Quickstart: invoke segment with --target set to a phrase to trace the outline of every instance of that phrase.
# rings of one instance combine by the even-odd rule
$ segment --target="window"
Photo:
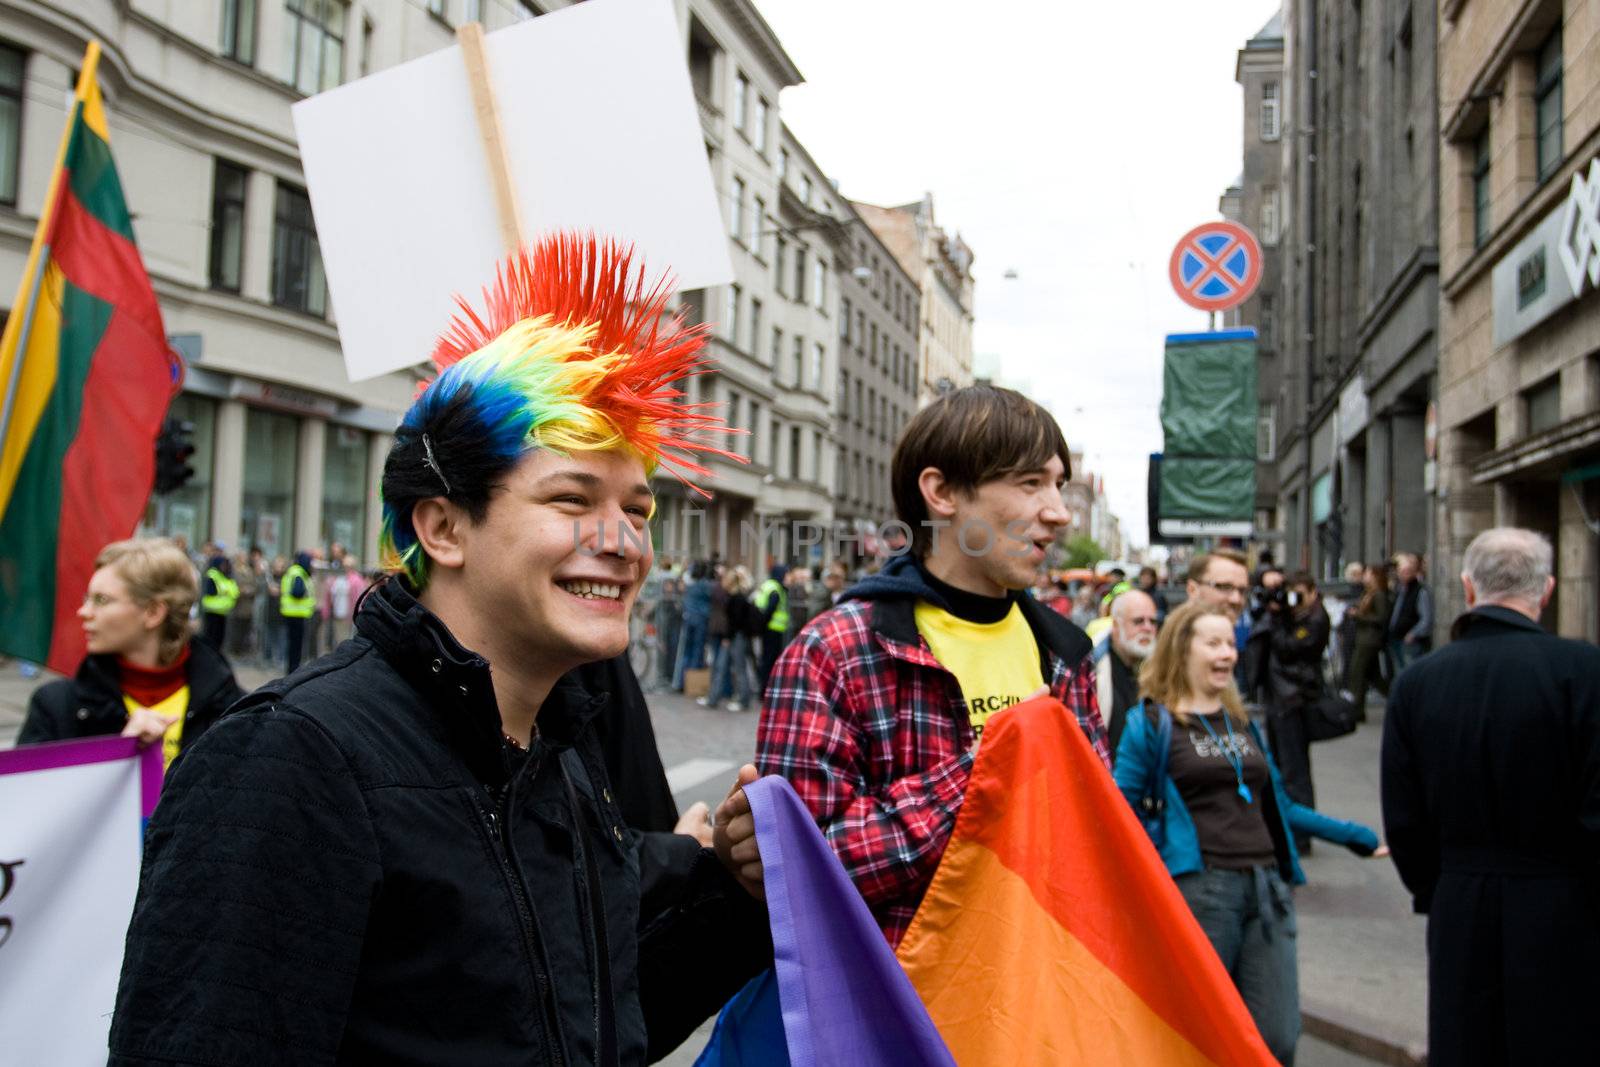
[[[743,435],[735,432],[740,426],[742,398],[738,392],[730,390],[728,402],[728,449],[740,455],[740,439]]]
[[[760,299],[753,297],[751,301],[750,324],[750,337],[749,350],[752,355],[756,355],[759,351],[761,331],[762,303]]]
[[[795,261],[795,290],[793,295],[796,303],[804,303],[806,299],[806,278],[807,250],[802,246],[796,248]]]
[[[483,8],[483,0],[463,0],[463,22],[482,22]]]
[[[238,543],[260,548],[267,557],[292,553],[295,549],[295,494],[298,460],[299,418],[248,406],[245,413],[244,455]]]
[[[338,541],[351,552],[358,552],[364,536],[368,490],[368,442],[366,433],[355,427],[328,425],[324,454],[321,540],[323,546]]]
[[[746,231],[744,209],[744,203],[746,191],[746,184],[741,178],[735,177],[732,182],[730,197],[731,202],[730,233],[737,240],[742,242],[746,240]]]
[[[793,387],[800,388],[803,382],[804,365],[806,346],[806,342],[804,336],[796,335],[794,339],[793,354]]]
[[[825,349],[823,344],[819,342],[814,344],[812,358],[812,369],[810,387],[820,393],[823,387],[823,374],[825,362]]]
[[[1531,436],[1548,430],[1560,424],[1560,377],[1557,373],[1524,393],[1526,408],[1526,435]]]
[[[308,95],[337,86],[342,81],[343,47],[347,9],[343,0],[286,0],[285,49],[288,64],[287,81],[301,92]]]
[[[240,291],[245,197],[248,172],[242,168],[219,159],[215,162],[213,198],[211,218],[210,283],[212,287],[236,293]]]
[[[776,241],[775,266],[775,289],[779,295],[787,295],[785,279],[788,260],[787,253],[787,241],[780,235]]]
[[[364,77],[371,73],[372,67],[373,43],[375,31],[375,25],[370,17],[363,17],[359,61],[359,76]]]
[[[16,205],[19,169],[22,91],[25,62],[25,53],[11,47],[0,44],[0,202],[10,205]]]
[[[1280,214],[1280,192],[1276,186],[1266,186],[1263,191],[1261,214],[1262,241],[1269,245],[1276,244],[1279,236]]]
[[[309,200],[304,190],[280,182],[277,188],[274,233],[272,288],[274,304],[321,317],[326,313],[326,288],[318,243]]]
[[[255,58],[255,41],[257,21],[257,0],[224,0],[222,14],[221,49],[223,56],[251,66]]]
[[[780,149],[777,168],[777,177],[780,182],[785,181],[789,165],[789,152],[785,149]]]
[[[813,183],[811,177],[803,174],[801,177],[800,190],[802,204],[807,207],[810,207],[813,193]]]
[[[854,336],[855,342],[858,352],[860,351],[867,335],[867,331],[864,311],[857,311],[856,316],[856,327]]]
[[[753,461],[757,460],[756,453],[757,442],[755,436],[760,431],[762,407],[753,397],[750,402],[750,426],[751,434],[743,437],[738,452]]]
[[[1561,164],[1563,153],[1562,108],[1562,33],[1559,24],[1540,48],[1537,55],[1537,73],[1534,94],[1536,129],[1537,176],[1540,183],[1550,177]]]
[[[848,298],[841,298],[841,311],[839,337],[848,344],[850,338],[852,319],[851,305]]]
[[[869,362],[875,366],[877,363],[877,358],[879,343],[878,327],[876,322],[869,324],[869,333],[870,341],[868,351]]]
[[[781,421],[775,417],[770,421],[770,431],[767,436],[765,446],[767,453],[767,465],[775,474],[777,464],[781,451]]]
[[[823,451],[823,442],[821,432],[813,430],[813,455],[812,480],[819,483],[823,480],[823,464],[824,460]]]
[[[854,402],[852,410],[854,420],[858,427],[862,422],[864,406],[863,401],[863,393],[864,389],[862,380],[858,378],[855,382],[855,387]]]
[[[764,199],[758,196],[753,198],[753,209],[751,214],[748,244],[752,251],[758,256],[762,254],[764,246],[762,232],[765,225],[766,213],[766,204]]]
[[[732,111],[732,120],[734,128],[741,132],[746,132],[746,125],[748,118],[748,102],[750,83],[745,75],[739,73],[736,77],[735,81]]]
[[[879,408],[877,390],[869,387],[867,393],[865,415],[867,429],[869,433],[876,433],[878,429],[877,422],[877,415]]]
[[[1472,173],[1473,201],[1473,248],[1481,248],[1487,240],[1491,229],[1490,212],[1490,131],[1486,127],[1474,140],[1474,159]]]
[[[1261,346],[1266,349],[1273,349],[1275,345],[1275,312],[1273,295],[1264,294],[1259,297],[1259,329]]]
[[[820,311],[826,311],[826,290],[827,268],[825,261],[819,255],[812,262],[812,295],[815,308]]]
[[[724,329],[724,336],[737,347],[739,336],[739,312],[742,293],[739,285],[731,284],[727,291],[723,325]]]
[[[445,17],[445,0],[427,0],[427,10],[432,14],[442,19]]]
[[[758,97],[754,111],[752,135],[752,143],[757,152],[765,156],[768,146],[768,136],[767,131],[770,108],[765,98]]]
[[[1257,451],[1258,449],[1258,461],[1266,462],[1275,461],[1276,415],[1276,402],[1266,402],[1259,405]]]
[[[845,415],[850,393],[850,376],[847,370],[841,369],[840,376],[840,386],[836,404],[841,418]]]
[[[772,343],[770,355],[771,359],[771,364],[775,369],[780,363],[782,358],[784,334],[782,328],[775,326],[772,332]]]
[[[801,477],[802,472],[801,465],[801,451],[802,431],[799,426],[790,426],[790,476],[798,481]]]
[[[1270,81],[1263,84],[1260,117],[1260,138],[1264,141],[1276,141],[1280,135],[1280,87],[1278,82]]]

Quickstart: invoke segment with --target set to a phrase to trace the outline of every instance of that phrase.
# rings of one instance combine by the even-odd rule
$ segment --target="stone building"
[[[1270,541],[1280,535],[1277,516],[1278,489],[1275,447],[1277,432],[1280,383],[1275,306],[1280,279],[1279,254],[1283,204],[1281,182],[1283,110],[1283,56],[1282,13],[1276,14],[1238,52],[1235,76],[1243,91],[1243,167],[1239,179],[1224,193],[1218,206],[1222,215],[1249,228],[1257,237],[1263,250],[1263,272],[1256,292],[1242,305],[1224,314],[1223,328],[1255,327],[1258,334],[1258,400],[1260,408],[1255,523],[1257,540]]]
[[[1438,111],[1434,86],[1435,6],[1382,0],[1365,4],[1325,5],[1289,0],[1282,9],[1283,59],[1281,155],[1282,221],[1278,286],[1271,313],[1280,380],[1277,398],[1279,502],[1285,561],[1331,577],[1351,561],[1380,560],[1399,550],[1429,553],[1432,543],[1431,477],[1424,442],[1425,414],[1433,394],[1438,345]]]
[[[919,284],[853,207],[845,235],[849,248],[849,269],[840,275],[838,392],[835,401],[838,447],[835,476],[834,517],[852,537],[847,549],[854,558],[870,557],[878,551],[877,534],[896,515],[890,485],[890,461],[901,430],[917,409]]]
[[[373,564],[379,523],[377,487],[392,431],[426,369],[421,367],[353,385],[346,381],[289,109],[304,96],[452,45],[457,24],[474,18],[491,30],[567,5],[566,0],[230,0],[208,5],[141,0],[102,5],[61,0],[0,7],[0,279],[20,277],[66,115],[64,106],[89,36],[105,45],[100,71],[115,153],[144,257],[188,377],[172,413],[195,424],[195,476],[183,490],[151,500],[145,529],[281,553],[341,540]],[[801,75],[750,0],[679,0],[678,16],[715,185],[725,211],[736,277],[733,285],[681,296],[689,314],[717,323],[710,350],[717,372],[694,386],[692,399],[725,402],[731,423],[750,432],[727,442],[750,463],[717,463],[716,495],[708,503],[669,477],[659,478],[658,552],[669,561],[718,553],[757,566],[795,546],[760,541],[761,519],[785,539],[791,519],[827,521],[832,513],[840,265],[851,256],[853,211],[780,122],[778,94]],[[739,545],[743,526],[758,532]]]
[[[972,338],[974,317],[973,253],[958,233],[948,234],[935,220],[932,194],[928,194],[919,202],[892,207],[856,203],[857,209],[910,276],[920,282],[919,347],[920,381],[918,385],[919,407],[925,405],[944,391],[972,384],[974,379]]]
[[[1463,607],[1456,574],[1471,536],[1492,525],[1513,524],[1541,530],[1556,546],[1557,591],[1544,621],[1555,632],[1592,641],[1600,637],[1597,609],[1600,518],[1600,216],[1600,8],[1590,0],[1443,0],[1439,25],[1441,309],[1437,436],[1440,471],[1436,514],[1440,537],[1432,574],[1443,620]]]

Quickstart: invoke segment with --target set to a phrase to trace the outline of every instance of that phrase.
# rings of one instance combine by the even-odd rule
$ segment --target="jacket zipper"
[[[510,811],[514,797],[516,783],[522,772],[520,767],[497,802],[483,813],[508,887],[516,904],[525,948],[541,1000],[541,1013],[545,1015],[546,1052],[550,1062],[559,1066],[565,1063],[559,1035],[559,1009],[552,1005],[553,995],[550,982],[541,965],[535,933],[535,923],[525,884],[514,860],[515,852],[510,837],[508,822],[496,808]],[[557,1027],[556,1041],[552,1042],[551,1026]]]

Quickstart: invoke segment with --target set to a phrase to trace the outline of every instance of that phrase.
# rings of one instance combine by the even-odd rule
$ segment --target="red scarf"
[[[186,667],[191,650],[186,643],[177,659],[170,665],[153,669],[139,666],[122,657],[118,659],[121,691],[143,707],[151,707],[175,693],[188,684]]]

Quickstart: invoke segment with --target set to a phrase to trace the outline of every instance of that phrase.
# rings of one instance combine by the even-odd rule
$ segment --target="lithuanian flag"
[[[990,718],[951,840],[920,908],[898,949],[898,957],[960,1067],[1009,1067],[1042,1063],[1160,1065],[1164,1067],[1267,1067],[1275,1063],[1225,970],[1134,815],[1066,710],[1056,701],[1038,697]]]
[[[154,484],[154,443],[178,378],[154,292],[134,240],[131,219],[110,151],[106,117],[95,75],[100,49],[90,42],[27,264],[0,345],[0,650],[63,671],[73,671],[85,650],[76,614],[100,547],[133,534]]]

